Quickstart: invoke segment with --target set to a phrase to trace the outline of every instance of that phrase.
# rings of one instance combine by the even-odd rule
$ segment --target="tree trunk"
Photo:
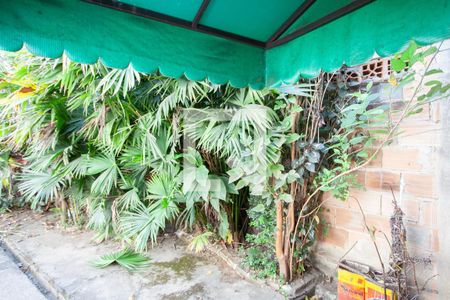
[[[276,240],[275,245],[277,260],[278,258],[280,276],[283,277],[286,282],[290,280],[289,276],[290,272],[288,270],[288,261],[283,250],[284,239],[283,232],[283,202],[276,199]]]
[[[291,236],[294,230],[295,220],[295,202],[297,185],[295,181],[290,184],[290,194],[293,201],[288,204],[288,209],[286,219],[286,227],[284,237],[284,257],[288,263],[291,261]],[[296,133],[297,129],[297,124],[299,113],[292,113],[291,133]],[[292,163],[296,158],[296,143],[295,141],[290,144],[291,149],[290,154]],[[289,276],[286,277],[286,281],[290,281],[293,277],[293,271],[291,268],[291,264],[287,264],[287,271]],[[296,105],[298,105],[298,98],[296,98]]]
[[[58,197],[60,203],[61,213],[61,222],[64,226],[65,225],[67,221],[67,217],[68,207],[67,203],[64,198],[64,195],[62,194],[61,193]]]

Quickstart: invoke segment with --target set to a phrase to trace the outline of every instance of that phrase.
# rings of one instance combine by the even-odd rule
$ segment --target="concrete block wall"
[[[371,265],[380,268],[379,260],[372,240],[364,225],[362,214],[355,199],[359,201],[365,215],[367,225],[384,233],[376,233],[376,239],[380,253],[385,264],[389,263],[390,245],[390,228],[389,219],[393,211],[391,187],[400,207],[404,210],[408,245],[411,256],[431,259],[431,264],[417,267],[417,277],[422,284],[428,280],[422,299],[449,299],[441,297],[450,289],[438,286],[443,277],[431,277],[450,265],[450,256],[442,256],[440,252],[443,246],[441,237],[450,229],[450,221],[440,219],[440,210],[450,208],[450,200],[442,189],[443,162],[450,164],[450,157],[442,154],[444,143],[450,137],[447,119],[449,117],[447,100],[427,105],[421,113],[409,117],[401,124],[401,134],[388,146],[384,147],[376,159],[367,167],[357,173],[358,180],[365,188],[352,190],[350,198],[345,202],[335,199],[329,194],[324,195],[325,203],[320,215],[326,222],[327,234],[321,230],[314,251],[314,259],[319,268],[331,275],[335,275],[337,263],[342,257]],[[441,47],[442,51],[436,58],[435,66],[445,70],[439,77],[448,79],[450,75],[450,41],[446,41]],[[418,83],[415,82],[403,89],[403,99],[410,99]],[[450,170],[446,173],[450,176]]]

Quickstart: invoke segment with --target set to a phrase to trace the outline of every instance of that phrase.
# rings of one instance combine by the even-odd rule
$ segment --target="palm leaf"
[[[140,199],[137,188],[133,188],[125,193],[121,196],[118,199],[119,206],[124,209],[127,210],[136,208],[139,204],[140,203]]]
[[[188,247],[188,248],[190,251],[194,251],[196,253],[202,252],[210,243],[209,238],[214,235],[212,234],[214,233],[208,231],[198,235],[193,238]]]
[[[86,175],[95,175],[99,174],[92,184],[91,189],[92,193],[105,195],[109,194],[113,186],[117,186],[118,177],[121,176],[121,172],[115,160],[114,156],[110,155],[99,155],[101,156],[91,157],[86,160]]]
[[[65,178],[58,176],[59,174],[46,173],[42,172],[37,172],[30,170],[26,170],[19,178],[19,189],[26,199],[30,200],[32,208],[35,209],[42,202],[45,204],[55,199],[61,189],[62,190],[65,186],[66,182]]]
[[[118,252],[107,254],[102,256],[91,262],[92,265],[97,268],[104,268],[112,264],[118,264],[126,269],[131,272],[141,271],[146,268],[150,265],[150,261],[148,257],[140,253],[138,253],[128,248],[127,248]]]
[[[99,83],[97,87],[97,91],[101,92],[102,96],[104,96],[108,93],[112,95],[117,95],[122,89],[122,96],[125,97],[129,91],[133,89],[140,80],[140,74],[130,65],[125,69],[111,69],[102,79]]]
[[[152,244],[156,243],[159,232],[165,228],[166,222],[174,220],[179,210],[176,201],[179,194],[179,184],[173,175],[166,173],[162,173],[153,177],[152,181],[148,184],[147,191],[149,194],[148,199],[153,200],[148,207],[139,201],[137,207],[132,211],[124,213],[120,220],[120,230],[126,239],[134,239],[136,250],[141,251],[147,248],[147,243],[149,239]]]
[[[88,201],[89,220],[87,226],[88,228],[93,230],[97,232],[97,233],[94,239],[98,241],[103,241],[107,239],[111,235],[112,231],[112,215],[111,206],[110,202],[105,200],[100,197],[90,197]]]
[[[150,239],[151,244],[156,244],[158,234],[165,226],[167,220],[173,220],[178,212],[178,207],[173,201],[167,200],[159,200],[152,204],[151,206],[147,207],[141,203],[138,206],[134,211],[124,213],[120,220],[120,229],[123,235],[127,239],[134,239],[135,245],[135,249],[138,251],[144,251],[147,247],[147,243]]]

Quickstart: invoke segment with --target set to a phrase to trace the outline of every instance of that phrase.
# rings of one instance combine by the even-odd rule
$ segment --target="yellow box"
[[[346,270],[342,269],[338,269],[338,300],[365,300],[365,280],[364,276],[350,272]]]
[[[385,290],[383,286],[377,283],[366,280],[365,283],[365,299],[368,300],[385,300]],[[395,293],[390,289],[386,289],[386,299],[389,300],[396,300],[397,298]]]

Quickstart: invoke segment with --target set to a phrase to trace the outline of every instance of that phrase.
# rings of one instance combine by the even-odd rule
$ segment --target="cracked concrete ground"
[[[38,273],[60,291],[60,298],[71,299],[230,299],[256,299],[260,300],[269,299],[284,299],[281,295],[271,289],[248,281],[239,277],[230,268],[217,258],[206,255],[195,255],[187,251],[183,243],[174,237],[168,236],[156,247],[147,252],[152,261],[151,266],[146,270],[137,274],[131,274],[118,266],[111,266],[104,269],[97,269],[90,266],[89,262],[101,255],[119,250],[121,246],[116,242],[111,241],[96,245],[92,240],[93,232],[74,230],[62,230],[58,228],[56,216],[46,215],[35,215],[25,211],[6,215],[0,216],[0,231],[7,242],[31,262]],[[4,298],[0,299],[19,299],[17,298]],[[31,297],[26,299],[41,299]]]

